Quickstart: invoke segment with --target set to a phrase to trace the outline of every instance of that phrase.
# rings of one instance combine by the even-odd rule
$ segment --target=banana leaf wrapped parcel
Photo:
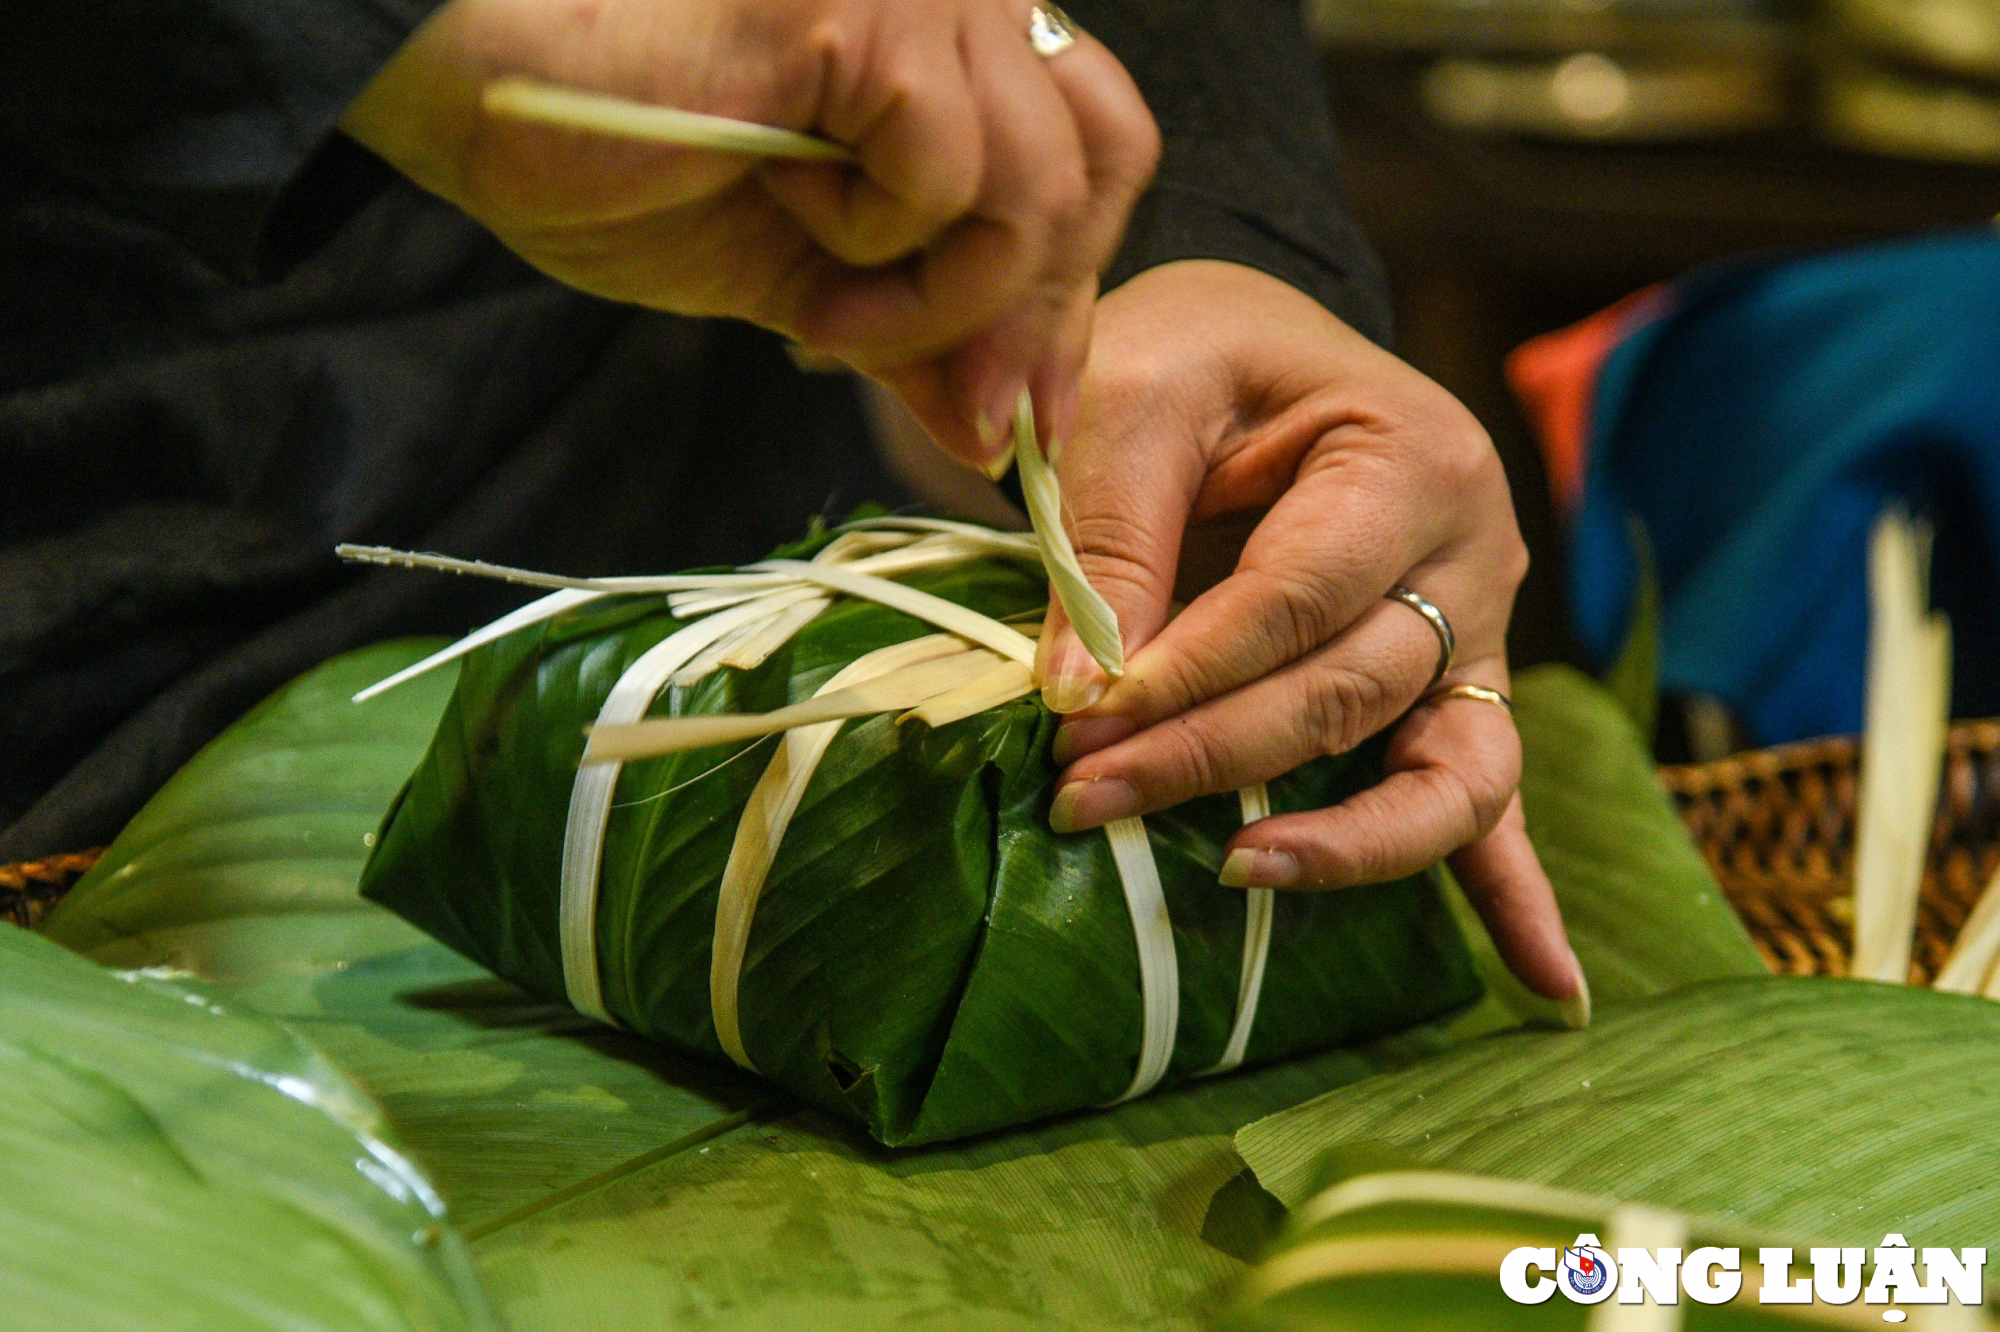
[[[1055,720],[1036,694],[1031,664],[1049,585],[1038,538],[955,523],[886,518],[847,523],[743,569],[656,578],[565,580],[428,557],[349,551],[364,558],[510,577],[556,589],[435,657],[463,660],[455,693],[424,759],[384,818],[361,891],[504,978],[687,1054],[742,1065],[896,1146],[937,1141],[1112,1102],[1169,1083],[1397,1032],[1473,1002],[1482,984],[1449,909],[1429,876],[1329,893],[1239,892],[1216,882],[1224,845],[1248,817],[1328,805],[1380,779],[1378,749],[1319,760],[1264,786],[1067,837],[1049,831]]]

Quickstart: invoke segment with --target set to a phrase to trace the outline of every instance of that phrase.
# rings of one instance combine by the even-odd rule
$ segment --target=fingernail
[[[1059,834],[1068,834],[1098,827],[1118,819],[1130,817],[1138,812],[1138,799],[1132,787],[1123,781],[1114,779],[1088,779],[1063,786],[1053,801],[1049,817],[1050,829]]]
[[[1137,723],[1122,717],[1095,717],[1064,722],[1058,729],[1052,747],[1052,757],[1058,765],[1066,766],[1080,758],[1122,741],[1138,731]]]
[[[982,442],[995,449],[1005,442],[1011,442],[1016,405],[1026,391],[1025,385],[1018,380],[1005,383],[987,396],[978,409],[975,422]]]
[[[1063,715],[1083,711],[1100,701],[1109,686],[1100,673],[1089,676],[1056,676],[1046,682],[1043,691],[1044,702],[1053,712]]]
[[[1559,1009],[1561,1020],[1570,1029],[1581,1030],[1589,1027],[1592,1016],[1592,1002],[1586,975],[1572,949],[1570,957],[1575,968],[1576,992],[1562,1002]]]
[[[1083,647],[1073,631],[1065,629],[1050,654],[1043,685],[1043,700],[1052,712],[1063,715],[1087,709],[1103,698],[1109,684],[1101,669]]]
[[[1005,434],[984,407],[975,410],[973,421],[978,440],[982,448],[999,456],[1009,456],[1003,445]]]
[[[1228,854],[1218,876],[1222,886],[1237,888],[1281,888],[1294,886],[1299,881],[1299,867],[1295,858],[1288,853],[1268,849],[1238,848]]]

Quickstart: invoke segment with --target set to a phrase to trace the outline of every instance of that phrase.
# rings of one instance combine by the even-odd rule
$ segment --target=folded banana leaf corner
[[[879,714],[846,722],[811,774],[756,900],[736,998],[742,1052],[755,1070],[806,1101],[862,1124],[883,1144],[910,1145],[955,1138],[1115,1101],[1133,1084],[1145,1034],[1140,946],[1113,849],[1102,831],[1059,837],[1046,822],[1058,768],[1049,757],[1056,720],[1033,694],[937,727]],[[562,932],[568,818],[589,728],[635,662],[689,623],[659,595],[603,596],[501,637],[468,655],[431,747],[388,813],[362,880],[362,892],[494,972],[550,999],[568,994]],[[784,738],[630,760],[618,777],[596,875],[593,951],[604,1011],[620,1026],[686,1054],[725,1062],[711,998],[719,899],[746,810]],[[1424,876],[1332,894],[1277,894],[1262,988],[1242,1063],[1252,1065],[1382,1037],[1468,1006],[1483,984],[1437,881]],[[1216,883],[1225,843],[1243,823],[1236,796],[1202,799],[1145,820],[1168,912],[1178,1005],[1165,1086],[1222,1064],[1241,1000],[1248,895]],[[839,598],[754,668],[718,667],[660,691],[651,716],[760,713],[808,700],[861,657],[936,632],[922,620],[876,601]],[[1004,622],[1038,619],[1047,604],[1047,579],[1032,565],[984,556],[906,575],[903,584]],[[1380,749],[1312,763],[1268,786],[1273,812],[1327,806],[1380,779]],[[798,560],[826,550],[825,535],[779,554]]]

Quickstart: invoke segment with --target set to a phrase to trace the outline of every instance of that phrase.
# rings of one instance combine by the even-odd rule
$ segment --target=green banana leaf
[[[2000,1246],[2000,1195],[1989,1174],[2000,1145],[2000,1088],[1988,1076],[2000,1059],[2000,1003],[1928,990],[1816,977],[1716,981],[1605,1010],[1587,1032],[1513,1032],[1466,1044],[1431,1060],[1353,1085],[1244,1128],[1236,1143],[1265,1189],[1290,1206],[1309,1194],[1321,1154],[1336,1146],[1382,1142],[1433,1168],[1495,1174],[1697,1213],[1773,1231],[1822,1237],[1822,1244],[1873,1245],[1894,1231],[1918,1245]]]
[[[1046,823],[1058,769],[1048,755],[1057,719],[1032,696],[934,730],[883,714],[847,724],[812,776],[757,905],[740,991],[743,1042],[759,1071],[801,1099],[861,1123],[886,1145],[931,1143],[1109,1103],[1131,1084],[1142,1037],[1139,955],[1124,890],[1104,833],[1057,836]],[[621,597],[576,607],[468,655],[433,746],[389,814],[361,892],[527,990],[558,1000],[566,993],[557,925],[566,820],[585,733],[626,667],[681,626],[661,597]],[[727,1064],[711,1018],[709,976],[719,888],[743,807],[766,764],[761,751],[713,747],[625,765],[605,840],[596,920],[605,1007],[623,1026],[687,1055]],[[1434,881],[1423,876],[1331,894],[1281,894],[1247,1065],[1368,1041],[1462,1008],[1480,996],[1480,979]],[[1247,897],[1216,885],[1225,842],[1242,826],[1237,799],[1225,793],[1147,819],[1172,922],[1181,1000],[1169,1084],[1194,1077],[1221,1058],[1236,1013]],[[756,670],[719,669],[687,689],[664,691],[654,711],[687,714],[762,712],[805,699],[859,656],[934,632],[919,619],[866,600],[840,599]],[[1047,601],[1045,580],[1016,564],[988,558],[902,581],[998,619],[1038,613]],[[1316,762],[1269,785],[1275,812],[1327,806],[1380,778],[1379,747]]]
[[[1657,778],[1647,743],[1611,693],[1571,667],[1547,666],[1524,672],[1516,682],[1517,721],[1525,753],[1521,790],[1529,834],[1555,889],[1571,939],[1598,1003],[1618,1003],[1701,981],[1768,974],[1768,969],[1690,839]]]
[[[711,1126],[749,1103],[750,1086],[675,1062],[643,1043],[526,995],[356,895],[356,883],[383,813],[421,757],[452,692],[453,670],[446,669],[361,706],[348,701],[355,690],[423,657],[440,643],[414,639],[356,651],[309,673],[265,702],[198,754],[138,815],[41,928],[46,935],[111,967],[172,969],[217,1000],[279,1018],[368,1088],[412,1147],[461,1227],[479,1227],[518,1206]]]
[[[1230,1135],[1255,1119],[1517,1018],[1491,1007],[1357,1051],[1335,1051],[1166,1092],[1120,1108],[953,1146],[884,1152],[847,1124],[778,1097],[750,1078],[718,1072],[524,994],[355,895],[369,834],[424,751],[453,687],[448,670],[357,707],[352,692],[423,656],[434,644],[403,642],[351,654],[301,678],[213,743],[147,807],[44,927],[55,938],[117,967],[177,966],[197,975],[177,983],[281,1018],[374,1095],[467,1236],[493,1302],[513,1329],[920,1326],[1197,1328],[1270,1231],[1273,1205],[1242,1172]],[[1575,828],[1545,823],[1542,854],[1568,867],[1557,886],[1567,896],[1628,889],[1629,877],[1558,852]],[[1588,687],[1542,690],[1520,681],[1522,727],[1532,735],[1543,710],[1594,709]],[[1592,971],[1623,966],[1616,932],[1577,941]],[[1711,882],[1696,872],[1644,887],[1692,907]],[[1703,929],[1668,933],[1689,945],[1688,972],[1713,964]],[[1530,779],[1563,761],[1529,741]],[[1594,746],[1637,746],[1625,726],[1592,737]],[[1656,977],[1674,972],[1666,953],[1652,954]],[[1615,807],[1624,787],[1596,801]]]
[[[0,1312],[8,1328],[311,1329],[471,1329],[495,1327],[460,1239],[442,1228],[443,1207],[382,1122],[379,1110],[318,1053],[270,1020],[232,1012],[156,976],[117,976],[22,930],[0,928]]]
[[[1624,1249],[1675,1249],[1692,1262],[1703,1247],[1725,1251],[1702,1256],[1695,1279],[1718,1303],[1692,1299],[1677,1287],[1679,1272],[1666,1276],[1673,1311],[1630,1311],[1630,1326],[1779,1331],[1814,1326],[1851,1327],[1876,1320],[1874,1309],[1818,1301],[1765,1305],[1759,1297],[1766,1278],[1761,1250],[1785,1249],[1791,1266],[1770,1275],[1793,1289],[1812,1278],[1811,1254],[1815,1241],[1751,1230],[1732,1222],[1477,1174],[1428,1170],[1401,1153],[1371,1145],[1327,1154],[1319,1180],[1272,1252],[1240,1281],[1220,1332],[1446,1332],[1554,1328],[1580,1332],[1607,1326],[1614,1292],[1644,1277],[1619,1270]],[[1553,1284],[1565,1247],[1589,1246],[1592,1259],[1611,1258],[1601,1277],[1610,1291],[1596,1307],[1568,1299]],[[1540,1303],[1512,1301],[1498,1279],[1505,1256],[1521,1248],[1542,1249],[1528,1283],[1550,1286]],[[1878,1276],[1865,1256],[1843,1274],[1858,1293]],[[1979,1302],[1981,1283],[1976,1272],[1957,1270],[1955,1295]],[[1981,1332],[1993,1324],[1960,1306],[1947,1326]],[[1734,1280],[1709,1266],[1710,1258],[1727,1264],[1734,1249]],[[1650,1301],[1665,1293],[1654,1270]],[[1883,1272],[1883,1293],[1903,1294]]]
[[[1659,706],[1659,646],[1660,588],[1656,560],[1648,528],[1636,512],[1628,517],[1628,528],[1635,557],[1634,601],[1625,638],[1617,656],[1604,673],[1604,684],[1632,720],[1649,749],[1656,743]]]

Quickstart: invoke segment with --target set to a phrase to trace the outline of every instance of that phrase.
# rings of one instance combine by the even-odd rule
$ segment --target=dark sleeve
[[[1315,297],[1343,320],[1378,342],[1386,342],[1391,327],[1386,285],[1379,263],[1343,204],[1338,152],[1319,62],[1291,0],[1063,0],[1074,19],[1114,51],[1135,78],[1163,133],[1163,154],[1155,182],[1138,205],[1125,242],[1105,280],[1108,288],[1147,268],[1176,260],[1202,258],[1233,261],[1268,273]]]
[[[235,276],[255,276],[326,233],[371,192],[362,187],[386,169],[332,131],[346,106],[440,0],[43,0],[7,8],[11,29],[0,49],[0,138],[97,194],[106,204],[164,227],[217,267]]]

